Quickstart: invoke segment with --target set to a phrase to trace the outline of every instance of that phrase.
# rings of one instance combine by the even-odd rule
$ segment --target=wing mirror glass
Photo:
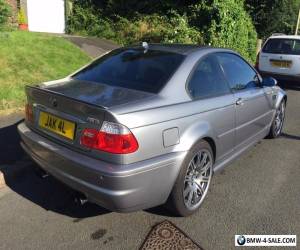
[[[262,81],[262,85],[268,87],[272,87],[277,85],[277,80],[272,77],[264,77]]]

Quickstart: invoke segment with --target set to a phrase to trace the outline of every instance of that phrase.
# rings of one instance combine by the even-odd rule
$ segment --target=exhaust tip
[[[35,170],[36,175],[41,178],[44,179],[50,176],[49,175],[47,172],[42,169],[38,167],[36,167]]]
[[[75,203],[80,205],[81,206],[82,206],[88,202],[88,200],[86,196],[87,195],[81,194],[83,193],[76,192],[75,195],[74,199]]]

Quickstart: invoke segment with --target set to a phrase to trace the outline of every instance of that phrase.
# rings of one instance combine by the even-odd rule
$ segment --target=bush
[[[202,41],[201,36],[199,31],[189,26],[187,17],[185,15],[181,16],[175,12],[170,13],[170,17],[165,16],[161,16],[157,14],[147,15],[140,15],[138,14],[130,20],[124,17],[116,15],[110,19],[105,17],[100,9],[93,8],[89,6],[84,7],[80,5],[74,5],[72,12],[68,19],[68,27],[67,31],[70,33],[77,34],[101,37],[112,40],[120,44],[125,45],[137,43],[141,41],[154,42],[158,43],[163,42],[168,43],[172,42],[185,43],[201,43]]]
[[[0,0],[0,29],[1,29],[7,24],[8,18],[9,18],[11,14],[11,10],[9,5],[7,4],[5,0]]]
[[[27,24],[27,20],[26,15],[24,9],[20,9],[18,13],[18,23],[21,24]]]
[[[68,33],[103,37],[108,39],[112,39],[115,35],[113,29],[112,31],[110,20],[103,18],[100,10],[95,9],[91,6],[84,6],[77,4],[75,4],[70,12],[71,13],[68,19],[67,31]]]
[[[144,1],[132,0],[130,1],[118,0],[97,1],[93,0],[74,0],[73,5],[73,10],[70,15],[68,23],[68,31],[71,33],[77,33],[84,35],[97,36],[112,40],[123,45],[137,43],[142,41],[162,43],[180,43],[209,44],[213,46],[231,48],[237,51],[254,63],[256,48],[256,33],[250,17],[244,9],[244,0],[210,0],[198,1],[192,0],[183,2],[171,0],[161,1]]]
[[[160,16],[156,14],[150,15],[140,16],[131,21],[120,16],[114,26],[114,29],[117,35],[117,40],[122,44],[131,44],[143,41],[158,43],[202,43],[200,32],[195,29],[190,27],[187,20],[186,16],[181,16],[174,12],[172,18],[168,18],[165,16]]]
[[[239,1],[231,0],[213,0],[211,1],[202,1],[202,4],[193,5],[190,10],[191,14],[191,23],[196,26],[205,34],[205,43],[212,45],[212,46],[230,48],[236,50],[250,61],[255,62],[256,45],[257,35],[250,17],[244,9],[244,2],[240,0]]]

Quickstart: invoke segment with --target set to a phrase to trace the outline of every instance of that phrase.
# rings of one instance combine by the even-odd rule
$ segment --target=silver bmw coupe
[[[23,148],[42,169],[84,195],[88,200],[113,211],[126,212],[154,207],[165,203],[179,215],[187,216],[195,212],[204,200],[214,173],[227,165],[260,140],[267,136],[273,138],[278,137],[281,133],[284,121],[287,96],[273,78],[262,78],[257,71],[238,54],[232,50],[190,45],[166,44],[151,44],[143,43],[142,45],[119,48],[99,58],[67,78],[26,88],[27,100],[25,121],[18,126]]]

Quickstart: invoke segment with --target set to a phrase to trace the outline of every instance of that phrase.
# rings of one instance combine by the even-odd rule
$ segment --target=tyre
[[[279,106],[276,110],[276,113],[270,129],[270,131],[268,135],[268,138],[275,138],[281,135],[283,127],[285,116],[285,111],[286,105],[285,100],[282,100],[282,101]]]
[[[207,194],[208,190],[211,180],[213,172],[213,168],[214,158],[212,150],[208,142],[202,140],[193,147],[186,156],[181,167],[179,174],[176,181],[169,198],[169,208],[179,216],[188,216],[192,214],[198,210],[204,199]]]

